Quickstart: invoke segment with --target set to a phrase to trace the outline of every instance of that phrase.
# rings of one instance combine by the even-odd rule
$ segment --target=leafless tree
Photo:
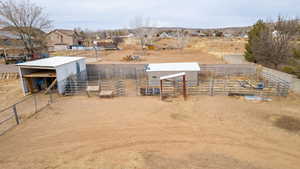
[[[4,1],[0,1],[0,21],[1,25],[10,28],[19,36],[23,43],[26,50],[30,55],[34,54],[37,47],[41,48],[46,46],[46,36],[43,32],[43,30],[48,30],[51,26],[51,22],[48,18],[48,16],[44,14],[43,8],[42,8],[31,2],[29,0],[18,2],[11,0]]]
[[[183,29],[177,29],[176,32],[177,48],[179,49],[183,49],[188,43],[190,38],[188,32],[187,32]]]
[[[142,49],[142,51],[147,43],[153,44],[153,40],[156,34],[156,29],[153,27],[156,26],[152,23],[151,22],[150,18],[146,18],[146,19],[142,17],[135,17],[131,22],[131,26],[133,29],[135,35],[138,40],[140,45]]]
[[[284,64],[288,62],[293,56],[292,51],[293,43],[293,39],[299,31],[299,24],[298,20],[294,19],[287,19],[281,16],[279,16],[277,21],[274,23],[273,27],[269,26],[265,29],[259,34],[259,38],[254,38],[252,44],[252,50],[254,55],[257,62],[273,68],[278,69],[279,64]]]

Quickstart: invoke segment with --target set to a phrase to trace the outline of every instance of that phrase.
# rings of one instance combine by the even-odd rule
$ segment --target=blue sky
[[[130,27],[130,21],[134,18],[138,16],[150,18],[156,26],[165,26],[170,27],[175,26],[197,28],[210,28],[223,27],[246,26],[251,25],[261,18],[267,20],[275,19],[279,14],[285,16],[293,17],[300,16],[300,7],[299,0],[204,0],[119,0],[30,0],[40,6],[44,7],[53,23],[54,28],[66,28],[71,29],[75,27],[87,28],[93,30],[126,28]]]

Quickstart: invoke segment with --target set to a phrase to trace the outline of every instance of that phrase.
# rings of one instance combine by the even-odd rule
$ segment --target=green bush
[[[246,50],[245,51],[244,56],[247,61],[252,62],[256,62],[257,60],[253,52],[254,52],[252,48],[254,43],[258,43],[257,42],[260,38],[260,34],[265,30],[267,29],[267,25],[262,21],[264,20],[258,20],[256,24],[252,26],[251,30],[248,33],[248,41],[245,47]]]
[[[294,58],[299,59],[300,59],[300,49],[298,48],[299,49],[294,48],[293,51]]]
[[[282,68],[282,71],[289,74],[295,74],[296,73],[294,68],[290,66],[286,66]]]
[[[245,59],[249,62],[255,62],[255,58],[254,55],[253,55],[251,50],[250,47],[249,42],[248,45],[247,43],[245,47],[246,49],[246,50],[244,54]]]

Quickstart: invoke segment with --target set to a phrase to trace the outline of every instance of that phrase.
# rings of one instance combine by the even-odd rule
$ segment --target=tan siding
[[[73,37],[65,35],[61,33],[54,31],[55,32],[50,32],[52,33],[48,34],[48,45],[50,46],[54,46],[56,44],[60,44],[73,45],[74,39]]]

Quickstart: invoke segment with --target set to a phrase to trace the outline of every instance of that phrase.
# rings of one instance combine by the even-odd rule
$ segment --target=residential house
[[[225,33],[222,35],[226,38],[232,38],[233,36],[233,35],[229,33]]]
[[[13,60],[14,62],[20,59],[24,60],[23,56],[24,58],[25,49],[21,40],[16,34],[10,31],[6,31],[0,30],[0,56],[5,58],[5,62],[8,63],[9,63],[7,58],[9,57],[23,55],[21,59],[21,57],[14,57]]]
[[[203,33],[198,31],[193,31],[195,32],[191,32],[190,35],[190,36],[197,37],[206,37],[206,34]]]
[[[60,29],[56,29],[48,33],[47,38],[48,36],[48,46],[49,50],[65,50],[74,45],[82,45],[83,41],[82,40],[75,31],[71,30]]]
[[[166,38],[170,38],[170,35],[168,34],[169,33],[163,32],[158,36],[163,39]]]
[[[26,55],[28,54],[26,49],[24,45],[24,42],[15,30],[15,29],[11,27],[7,27],[0,30],[0,55],[5,58],[5,63],[9,64],[10,63],[16,63],[21,62],[26,60],[30,60],[39,59],[40,57],[44,57],[48,56],[47,51],[40,43],[41,42],[33,37],[32,36],[35,53],[32,55]],[[40,34],[44,32],[37,29],[36,28],[35,32]]]
[[[105,50],[119,50],[118,46],[116,46],[118,45],[112,42],[108,42],[100,41],[102,42],[97,42],[97,47],[100,47],[100,49]]]

